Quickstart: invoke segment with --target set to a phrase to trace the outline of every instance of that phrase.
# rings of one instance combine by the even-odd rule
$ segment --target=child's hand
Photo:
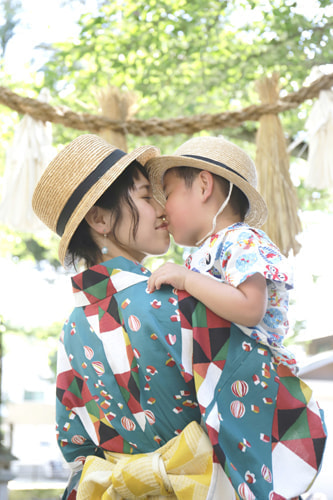
[[[186,276],[190,271],[184,267],[180,265],[172,263],[166,263],[156,270],[152,274],[148,280],[148,289],[150,293],[155,290],[159,290],[162,284],[167,284],[171,286],[180,290],[185,290],[185,280]]]

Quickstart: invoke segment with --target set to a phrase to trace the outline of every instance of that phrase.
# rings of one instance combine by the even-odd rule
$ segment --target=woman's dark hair
[[[233,187],[229,203],[235,213],[240,215],[240,221],[244,221],[246,215],[249,209],[249,202],[246,196],[237,186],[233,185]],[[199,174],[201,170],[194,167],[181,166],[179,167],[174,167],[169,170],[175,171],[176,175],[184,180],[186,187],[190,188],[193,184],[194,180]],[[223,193],[227,198],[229,191],[230,182],[222,177],[212,174],[214,178],[220,186]]]
[[[132,200],[130,193],[133,189],[135,184],[135,180],[139,180],[139,173],[143,174],[148,180],[148,175],[144,167],[138,161],[134,160],[93,205],[112,211],[112,215],[113,223],[111,232],[114,238],[117,240],[115,233],[118,225],[121,221],[122,212],[121,210],[122,202],[126,202],[133,217],[132,230],[133,237],[135,237],[137,231],[139,220],[139,215],[136,207]],[[101,251],[93,239],[91,235],[90,227],[85,219],[83,219],[76,230],[69,243],[66,258],[66,265],[75,266],[78,261],[84,260],[86,265],[90,267],[98,262],[101,256]]]

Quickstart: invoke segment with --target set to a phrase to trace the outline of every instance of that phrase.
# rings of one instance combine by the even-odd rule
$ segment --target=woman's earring
[[[104,245],[101,249],[101,252],[104,256],[105,255],[108,253],[108,247],[106,246],[106,242],[105,238],[107,238],[107,234],[105,232],[104,234]]]

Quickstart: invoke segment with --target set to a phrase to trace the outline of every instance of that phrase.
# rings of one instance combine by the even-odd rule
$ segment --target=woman
[[[62,332],[58,356],[57,397],[57,425],[59,445],[73,472],[63,499],[124,498],[222,498],[250,498],[290,498],[298,493],[285,487],[280,477],[291,469],[295,477],[304,477],[304,468],[293,466],[291,451],[287,466],[280,454],[272,453],[271,442],[281,444],[279,430],[272,424],[278,420],[278,404],[272,404],[275,399],[285,405],[291,398],[290,391],[279,379],[294,377],[290,372],[280,372],[268,350],[259,349],[254,340],[245,337],[239,349],[239,330],[216,316],[187,294],[165,287],[151,294],[147,293],[147,280],[150,273],[141,263],[146,256],[164,253],[170,243],[162,207],[154,199],[144,166],[147,161],[159,153],[153,146],[140,147],[127,155],[94,135],[83,135],[74,140],[51,162],[38,183],[33,198],[33,208],[42,221],[60,236],[59,255],[62,264],[85,262],[87,269],[72,278],[75,307]],[[317,438],[325,441],[318,409],[313,407],[311,415],[316,422]],[[299,424],[295,416],[292,437],[300,449],[306,445],[299,437]],[[244,381],[250,363],[262,384],[258,390],[257,379]],[[311,482],[319,464],[313,463],[313,473],[306,472],[306,481]],[[308,402],[300,401],[304,411],[308,409]],[[276,480],[272,475],[277,466],[279,473]],[[283,412],[282,423],[287,421]]]

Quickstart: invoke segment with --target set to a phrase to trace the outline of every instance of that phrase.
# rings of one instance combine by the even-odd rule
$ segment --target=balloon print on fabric
[[[238,492],[242,500],[255,500],[255,496],[251,491],[247,484],[245,483],[241,483],[238,487]]]
[[[71,439],[72,443],[78,445],[83,445],[86,440],[87,439],[80,435],[74,435]]]
[[[141,323],[138,317],[134,315],[130,315],[128,319],[128,323],[129,327],[132,331],[136,332],[140,329],[141,325]]]
[[[104,374],[105,373],[105,369],[103,363],[99,361],[96,361],[92,363],[92,365],[98,376],[100,376]]]
[[[241,418],[244,416],[245,412],[245,407],[243,403],[239,401],[233,401],[232,403],[231,401],[230,408],[231,414],[236,418]]]
[[[121,423],[125,430],[126,429],[128,431],[134,431],[136,427],[136,425],[133,420],[132,420],[124,415],[121,419]]]
[[[245,381],[241,380],[237,380],[232,384],[231,389],[234,395],[239,397],[243,397],[247,394],[249,389],[248,385]]]
[[[144,414],[145,414],[148,421],[150,425],[151,425],[155,424],[155,420],[156,421],[154,413],[150,410],[144,410]]]
[[[269,468],[265,465],[263,465],[261,471],[262,476],[267,482],[271,483],[272,481],[272,474]]]
[[[88,360],[91,360],[93,358],[94,354],[94,352],[92,348],[88,346],[84,346],[84,350],[85,356]]]

